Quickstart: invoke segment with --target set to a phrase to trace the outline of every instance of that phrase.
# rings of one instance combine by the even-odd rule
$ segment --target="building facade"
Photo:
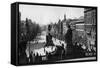
[[[72,41],[73,39],[73,43],[74,45],[77,41],[77,43],[81,43],[85,45],[86,45],[85,42],[86,42],[85,39],[86,41],[85,34],[84,21],[84,19],[76,19],[70,22],[70,23],[73,35]]]
[[[85,16],[84,14],[85,24],[85,29],[87,36],[88,41],[87,39],[88,42],[88,47],[91,52],[91,45],[95,46],[96,42],[95,44],[96,38],[96,9],[92,8],[85,8],[84,11]]]

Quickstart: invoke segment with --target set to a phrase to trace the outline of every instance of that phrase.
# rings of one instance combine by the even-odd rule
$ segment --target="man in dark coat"
[[[67,49],[66,47],[67,51],[67,54],[72,54],[72,49],[73,51],[72,46],[72,28],[71,30],[70,25],[67,25],[68,29],[66,34],[65,35],[65,41],[67,44]]]
[[[65,39],[66,43],[70,45],[71,43],[72,45],[72,28],[71,30],[70,25],[66,26],[68,27],[67,33],[65,35]]]

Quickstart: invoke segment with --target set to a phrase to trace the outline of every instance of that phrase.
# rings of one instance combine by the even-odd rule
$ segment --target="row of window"
[[[96,14],[95,10],[91,10],[93,11],[90,11],[86,13],[85,14],[85,23],[90,24],[91,24],[95,25],[96,23]]]

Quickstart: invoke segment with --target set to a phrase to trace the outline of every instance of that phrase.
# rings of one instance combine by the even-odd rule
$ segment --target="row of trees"
[[[31,19],[26,18],[26,20],[21,20],[21,14],[19,11],[19,20],[18,27],[19,25],[18,30],[18,57],[19,59],[18,60],[19,64],[26,64],[28,62],[28,58],[26,57],[26,53],[25,53],[27,42],[33,40],[37,35],[37,34],[41,32],[41,27],[39,25],[39,23],[38,25],[35,21],[34,23]]]
[[[37,35],[37,34],[41,32],[41,29],[38,23],[37,25],[36,22],[32,22],[31,19],[26,18],[26,21],[22,22],[21,22],[19,26],[20,26],[19,29],[20,37],[19,38],[20,42],[23,41],[30,41],[34,39]]]

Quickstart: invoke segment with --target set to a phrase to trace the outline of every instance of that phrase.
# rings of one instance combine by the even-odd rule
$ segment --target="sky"
[[[66,14],[66,19],[71,18],[71,19],[75,18],[79,18],[80,16],[84,16],[84,8],[70,7],[65,7],[51,6],[47,6],[33,5],[26,5],[20,4],[19,6],[19,10],[21,13],[21,20],[26,20],[26,18],[31,19],[33,21],[37,21],[35,22],[42,25],[46,25],[52,22],[53,23],[58,22],[59,19],[62,19],[60,20],[64,19],[64,14]]]

